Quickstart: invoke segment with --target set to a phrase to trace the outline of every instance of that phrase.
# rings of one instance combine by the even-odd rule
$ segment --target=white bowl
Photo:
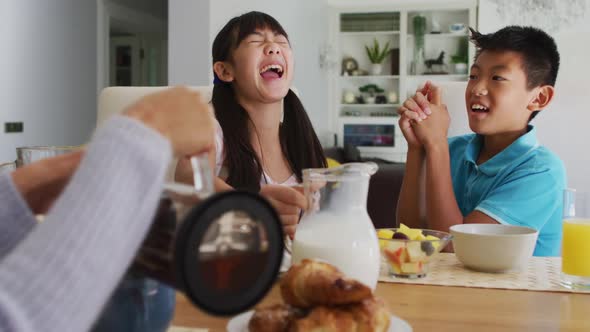
[[[509,270],[525,268],[534,251],[538,234],[535,229],[525,227],[499,224],[461,224],[450,227],[450,232],[453,236],[453,245],[457,258],[467,267],[474,270],[486,272],[504,272]]]

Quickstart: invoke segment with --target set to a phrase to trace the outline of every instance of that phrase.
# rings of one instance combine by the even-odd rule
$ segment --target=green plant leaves
[[[384,91],[384,89],[380,88],[378,85],[374,84],[366,84],[366,85],[359,87],[359,91],[362,92],[367,93],[372,96],[373,96],[377,93],[383,93]]]
[[[369,46],[365,45],[365,49],[368,57],[372,64],[379,64],[383,62],[387,56],[391,53],[390,42],[387,42],[381,50],[380,44],[375,37],[374,40],[373,45],[369,47]]]

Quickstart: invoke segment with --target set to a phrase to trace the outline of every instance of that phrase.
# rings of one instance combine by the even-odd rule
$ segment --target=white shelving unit
[[[398,75],[360,75],[358,76],[339,76],[343,79],[347,80],[360,79],[358,80],[367,79],[385,79],[400,78],[400,76]]]
[[[376,157],[399,162],[405,162],[407,145],[397,125],[397,110],[406,98],[415,92],[418,86],[428,80],[435,82],[450,81],[464,81],[468,78],[467,74],[454,72],[450,59],[468,39],[468,34],[449,32],[449,26],[454,23],[461,23],[471,27],[476,27],[477,0],[421,1],[395,1],[368,0],[362,2],[346,0],[329,0],[330,11],[329,26],[329,37],[340,59],[352,57],[361,71],[354,73],[359,75],[343,75],[343,71],[339,70],[330,74],[329,103],[332,130],[337,133],[339,145],[353,144],[358,146],[363,157]],[[424,51],[426,59],[436,59],[441,52],[445,52],[444,65],[437,67],[448,74],[411,73],[415,38],[412,23],[413,18],[419,14],[426,16],[426,32],[424,36]],[[370,62],[366,54],[365,45],[372,45],[375,38],[382,47],[388,41],[392,49],[397,49],[396,54],[386,58],[382,65],[384,71],[379,75],[372,75]],[[385,90],[383,94],[387,103],[375,104],[363,104],[359,87],[367,84],[375,84]],[[356,94],[355,104],[344,103],[343,97],[346,92]],[[436,21],[441,25],[440,33],[432,34],[432,21]],[[474,47],[469,43],[468,50],[469,67],[475,53]],[[398,99],[393,104],[388,97],[391,92],[397,94]]]
[[[340,107],[343,108],[385,108],[398,107],[401,105],[399,104],[341,104]]]
[[[397,31],[360,31],[358,32],[341,32],[342,37],[343,36],[386,36],[397,35],[401,32]]]

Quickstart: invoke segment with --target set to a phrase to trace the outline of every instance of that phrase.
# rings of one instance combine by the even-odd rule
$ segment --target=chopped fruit
[[[407,252],[404,245],[393,251],[391,248],[385,248],[383,251],[390,266],[393,274],[397,274],[401,273],[401,265],[407,261]]]
[[[394,231],[389,229],[382,229],[378,231],[377,234],[380,239],[391,239],[393,236],[394,235]]]
[[[426,240],[431,240],[430,242],[434,248],[434,249],[438,249],[438,248],[440,244],[438,240],[441,240],[438,237],[430,235],[427,235],[426,238]]]
[[[412,231],[411,229],[405,229],[399,228],[401,229],[398,229],[396,233],[405,234],[408,239],[412,239],[411,235],[410,235]]]
[[[422,261],[426,259],[426,252],[422,251],[420,242],[408,242],[407,245],[407,253],[410,262],[415,262]]]
[[[418,235],[422,235],[422,231],[419,229],[413,229],[408,227],[402,223],[399,228],[397,232],[405,234],[410,240],[415,240],[420,236]]]
[[[426,275],[427,265],[431,256],[435,255],[440,249],[440,238],[430,235],[426,235],[423,230],[410,228],[403,224],[397,229],[382,229],[377,232],[382,255],[387,260],[389,268],[389,272],[394,275],[404,277],[420,277]]]
[[[401,232],[395,232],[392,237],[394,239],[400,239],[407,240],[409,239],[407,235]]]
[[[381,229],[383,230],[379,230],[377,233],[379,240],[379,245],[381,249],[382,249],[387,246],[388,242],[391,242],[387,240],[384,239],[391,239],[394,233],[392,230],[386,229]]]
[[[405,242],[397,241],[388,241],[387,248],[390,251],[394,252],[401,248],[404,249],[405,249],[406,244]]]
[[[404,224],[402,223],[401,223],[399,228],[398,231],[402,232],[408,230],[410,230],[410,228]]]
[[[434,253],[435,249],[432,243],[433,242],[427,241],[423,241],[425,242],[421,242],[421,248],[424,253],[428,256],[432,255]]]
[[[401,269],[402,272],[406,273],[419,274],[423,272],[423,263],[421,262],[408,262],[410,263],[406,263],[402,264]]]
[[[423,241],[421,240],[426,240],[426,238],[422,232],[420,232],[414,240],[418,240]]]
[[[394,251],[393,251],[386,248],[384,251],[388,259],[392,262],[396,263],[400,265],[408,260],[408,255],[406,249],[403,247],[401,247]]]
[[[411,229],[407,234],[410,239],[413,240],[419,240],[419,237],[422,236],[423,236],[422,231],[419,229]]]
[[[400,274],[402,273],[401,266],[395,263],[390,263],[389,266],[391,270],[392,273],[396,274]]]

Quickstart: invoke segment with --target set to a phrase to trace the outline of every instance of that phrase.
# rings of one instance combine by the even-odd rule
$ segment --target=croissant
[[[381,300],[374,298],[368,298],[359,303],[343,306],[339,306],[331,307],[321,306],[314,309],[304,318],[293,321],[289,331],[296,332],[316,331],[327,332],[384,332],[389,329],[390,319],[390,314],[385,305]]]
[[[257,309],[251,318],[248,327],[250,332],[269,332],[288,331],[295,320],[304,316],[305,312],[300,309],[284,304],[277,304],[269,307]]]
[[[287,304],[301,308],[307,308],[319,305],[340,305],[354,303],[372,297],[372,293],[371,289],[359,281],[345,277],[337,268],[329,264],[313,260],[304,259],[300,264],[292,266],[286,274],[282,278],[280,286],[282,298]]]

